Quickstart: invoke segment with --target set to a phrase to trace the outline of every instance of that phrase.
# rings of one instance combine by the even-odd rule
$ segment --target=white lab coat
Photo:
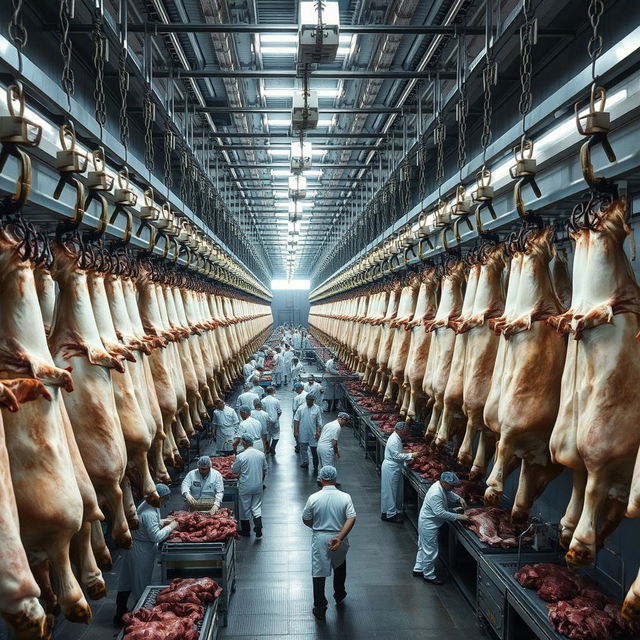
[[[250,392],[256,395],[261,400],[265,395],[265,390],[259,385],[255,385],[251,387]]]
[[[357,517],[350,495],[338,490],[335,486],[329,485],[311,495],[308,499],[303,511],[303,520],[312,520],[312,538],[311,549],[312,577],[327,577],[331,575],[332,570],[342,565],[345,561],[349,546],[348,538],[344,539],[337,551],[330,552],[328,548],[330,540],[340,532],[347,518]]]
[[[310,408],[306,403],[298,408],[294,416],[294,421],[299,421],[299,443],[307,443],[314,447],[317,445],[315,435],[317,430],[319,431],[322,427],[322,423],[321,412],[318,406],[314,403]]]
[[[264,447],[262,439],[262,434],[266,435],[266,428],[256,419],[252,415],[248,418],[240,422],[239,429],[240,436],[244,433],[250,433],[254,440],[254,448],[260,451],[264,452]],[[241,440],[237,448],[238,451],[244,451]]]
[[[224,492],[224,484],[222,476],[218,470],[210,469],[209,473],[203,478],[200,473],[199,469],[195,469],[186,474],[181,486],[181,493],[183,496],[188,493],[193,496],[196,500],[215,498],[215,503],[218,507],[222,501]]]
[[[248,406],[252,411],[254,407],[254,401],[261,398],[255,393],[251,391],[247,391],[239,395],[237,401],[237,407],[238,413],[242,406]]]
[[[438,480],[429,489],[426,495],[419,515],[418,526],[418,550],[413,571],[422,571],[425,578],[432,579],[436,578],[435,565],[438,554],[438,529],[447,521],[456,521],[456,514],[448,510],[449,502],[460,502],[460,496],[453,492],[446,492]]]
[[[238,436],[238,431],[239,419],[235,411],[226,404],[222,410],[214,410],[213,415],[213,422],[216,428],[216,449],[218,453],[232,452],[234,439]]]
[[[240,505],[240,520],[248,520],[250,515],[254,518],[261,517],[261,513],[263,490],[263,480],[268,468],[265,454],[251,446],[238,454],[232,466],[232,471],[239,475],[238,482],[238,490]]]
[[[280,402],[275,396],[267,394],[263,400],[263,407],[269,416],[268,429],[268,435],[271,440],[278,440],[280,437],[280,426],[279,419],[282,412]]]
[[[172,530],[169,526],[161,527],[160,523],[162,518],[160,509],[143,502],[138,506],[137,511],[140,524],[138,529],[132,531],[133,544],[131,550],[123,551],[122,570],[119,577],[118,586],[118,591],[132,591],[135,602],[140,598],[145,588],[152,583],[152,577],[158,543],[162,542],[168,538]]]
[[[298,362],[299,363],[295,365],[291,364],[291,381],[294,385],[297,382],[299,382],[303,373],[303,367],[302,363]]]
[[[341,427],[338,421],[336,420],[324,425],[318,440],[317,450],[319,459],[319,469],[327,465],[335,466],[335,454],[332,441],[338,441],[341,433]]]
[[[301,393],[294,395],[292,402],[292,409],[294,417],[298,408],[303,405],[307,405],[305,399],[307,394],[304,390]]]
[[[251,362],[247,362],[243,367],[243,375],[245,380],[249,379],[255,370],[255,365]]]
[[[392,517],[402,510],[402,470],[404,462],[412,458],[410,453],[403,453],[403,445],[400,436],[394,431],[389,437],[385,447],[385,452],[384,459],[381,466],[381,513],[388,517]]]
[[[291,374],[292,361],[294,357],[294,352],[290,349],[284,351],[282,355],[284,363],[284,373],[285,377],[290,376]]]

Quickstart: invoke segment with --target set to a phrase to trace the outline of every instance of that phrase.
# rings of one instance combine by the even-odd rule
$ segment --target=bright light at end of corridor
[[[300,280],[295,279],[291,280],[271,280],[271,290],[310,290],[310,280]]]

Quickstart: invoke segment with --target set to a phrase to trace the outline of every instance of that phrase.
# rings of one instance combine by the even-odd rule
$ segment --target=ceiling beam
[[[384,134],[377,132],[360,132],[354,133],[340,132],[324,133],[313,131],[307,131],[303,137],[313,139],[336,139],[341,138],[352,139],[368,139],[372,138],[376,139],[388,137],[390,138],[394,137],[394,131]],[[288,132],[225,132],[217,131],[217,137],[228,138],[285,138],[295,140],[299,140],[299,133],[292,134]],[[198,130],[193,132],[193,138],[197,141],[202,135],[202,131]],[[406,135],[410,137],[415,137],[415,132],[409,130]],[[201,149],[203,145],[194,142],[195,148]],[[164,133],[160,133],[153,137],[163,137]],[[396,136],[400,137],[403,133],[398,131]],[[210,134],[205,132],[206,137],[209,138]]]
[[[211,148],[216,151],[231,150],[259,150],[264,151],[289,150],[291,146],[286,144],[272,145],[260,145],[256,144],[246,145],[239,145],[233,144],[231,145],[215,146]],[[321,148],[326,148],[327,151],[340,150],[360,151],[366,150],[368,151],[382,148],[371,145],[325,145]]]
[[[263,168],[270,169],[277,169],[281,170],[290,168],[290,164],[274,164],[267,163],[263,164],[232,164],[226,165],[230,168],[243,169]],[[314,164],[312,169],[356,169],[371,168],[371,165],[358,164],[325,163],[327,164]]]
[[[317,70],[310,73],[310,79],[435,79],[437,75],[442,79],[456,79],[455,71],[448,70],[416,71],[402,69],[385,71],[365,70],[351,70],[337,69],[335,70]],[[251,70],[247,69],[237,70],[204,69],[198,70],[181,70],[159,69],[154,72],[154,77],[179,79],[184,78],[204,79],[209,78],[245,78],[268,79],[297,78],[300,74],[294,69],[284,69],[280,70],[270,69]]]
[[[223,113],[243,113],[247,114],[251,113],[266,114],[291,114],[291,108],[265,107],[246,107],[236,109],[230,106],[218,106],[214,107],[208,106],[196,106],[195,113],[225,114]],[[327,108],[323,106],[319,108],[323,114],[327,113],[344,114],[401,114],[401,109],[386,107],[350,108],[346,107],[334,108]],[[184,104],[175,104],[176,111],[184,110]],[[142,112],[142,108],[132,108],[128,111],[133,112],[137,111]],[[193,112],[193,107],[189,105],[190,112]]]

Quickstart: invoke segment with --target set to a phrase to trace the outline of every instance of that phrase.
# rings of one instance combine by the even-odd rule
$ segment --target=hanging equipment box
[[[308,2],[300,2],[299,21],[298,64],[334,63],[337,53],[339,44],[339,2],[320,2],[316,0]]]
[[[317,127],[319,115],[318,98],[317,91],[311,90],[308,93],[305,109],[305,98],[304,91],[295,91],[293,95],[292,110],[292,125],[294,129],[312,129]]]

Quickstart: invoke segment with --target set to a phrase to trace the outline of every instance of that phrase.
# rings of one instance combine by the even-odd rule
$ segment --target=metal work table
[[[203,618],[195,625],[199,632],[199,640],[216,640],[218,636],[219,624],[218,626],[219,606],[219,597],[212,602],[208,602],[203,604],[205,612]],[[139,600],[134,607],[133,611],[140,609],[151,609],[155,604],[158,593],[168,585],[150,585],[145,588]],[[127,630],[123,629],[118,635],[116,640],[122,640],[125,636]]]
[[[235,590],[236,567],[235,556],[236,543],[234,538],[229,538],[225,541],[196,543],[182,542],[166,542],[162,544],[160,551],[161,573],[163,582],[176,578],[213,577],[223,589],[220,605],[220,612],[223,616],[223,626],[227,625],[227,617],[231,595]]]

